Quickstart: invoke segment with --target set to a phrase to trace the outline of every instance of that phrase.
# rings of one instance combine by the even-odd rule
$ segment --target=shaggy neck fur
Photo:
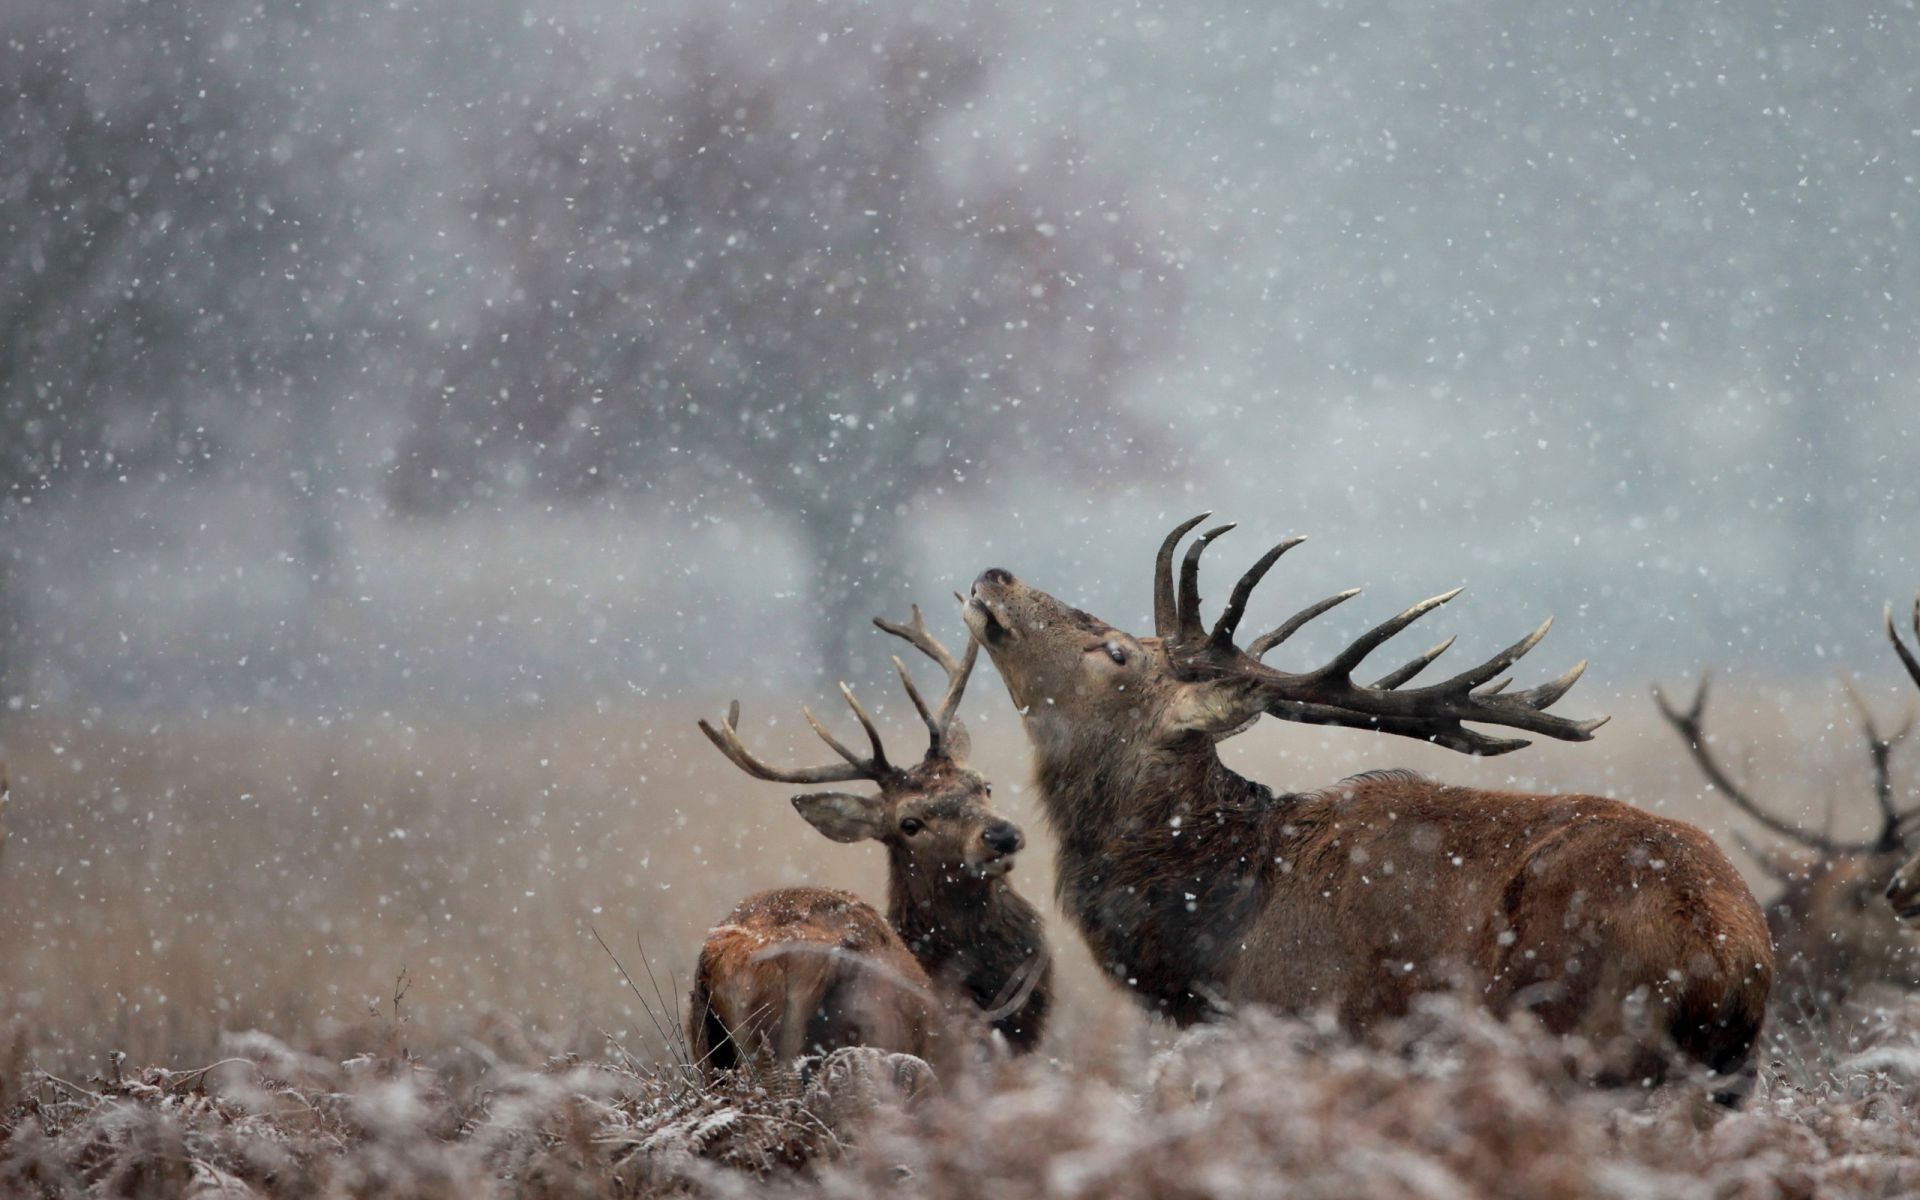
[[[1147,1005],[1181,1024],[1201,1019],[1216,1011],[1240,938],[1267,898],[1279,840],[1289,836],[1286,821],[1275,819],[1295,801],[1228,769],[1204,738],[1152,750],[1050,718],[1028,721],[1037,754],[1037,784],[1046,818],[1058,837],[1057,886],[1061,904],[1081,930],[1100,964]]]
[[[1028,720],[1028,729],[1035,749],[1036,779],[1045,816],[1061,843],[1063,852],[1091,853],[1125,835],[1149,826],[1170,824],[1176,817],[1185,822],[1216,811],[1268,811],[1290,799],[1227,768],[1210,742],[1200,735],[1159,749],[1141,748],[1102,729],[1076,728],[1064,719]]]
[[[1027,970],[1043,972],[1023,1005],[993,1023],[1016,1052],[1030,1051],[1039,1041],[1050,1005],[1051,973],[1041,915],[1001,877],[977,879],[958,866],[949,872],[925,870],[904,847],[890,847],[889,921],[930,977],[981,1012],[1006,1001],[1018,990]]]

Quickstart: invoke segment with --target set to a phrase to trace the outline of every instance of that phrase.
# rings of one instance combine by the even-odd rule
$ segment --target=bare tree
[[[309,203],[301,191],[332,177],[320,138],[300,126],[290,93],[249,79],[277,30],[243,6],[151,0],[92,12],[83,26],[62,24],[58,8],[14,13],[0,34],[0,525],[72,489],[142,474],[191,475],[284,416],[328,402],[310,386],[336,350],[328,320],[351,285],[329,267],[330,205]],[[0,652],[24,656],[20,548],[12,538],[0,543]],[[0,657],[0,682],[19,665]]]
[[[940,149],[951,115],[985,95],[990,43],[978,20],[938,24],[851,5],[793,5],[746,34],[703,18],[672,35],[658,60],[606,77],[582,59],[491,142],[470,212],[494,260],[486,303],[414,405],[391,489],[403,511],[447,510],[473,498],[532,492],[574,497],[612,487],[644,492],[673,477],[741,491],[793,518],[818,567],[819,640],[835,666],[848,659],[853,594],[873,561],[891,560],[910,501],[981,482],[1015,446],[1053,462],[1101,463],[1137,436],[1116,401],[1130,374],[1167,347],[1180,293],[1174,254],[1141,214],[1127,182],[1097,170],[1065,136],[1023,154],[1002,146],[961,158]]]

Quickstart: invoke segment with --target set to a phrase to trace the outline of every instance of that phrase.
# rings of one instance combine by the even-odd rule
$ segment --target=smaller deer
[[[1903,918],[1920,917],[1920,857],[1909,857],[1904,842],[1920,807],[1897,805],[1890,758],[1915,727],[1912,712],[1897,729],[1883,731],[1855,686],[1843,676],[1845,690],[1858,715],[1872,770],[1874,795],[1881,819],[1877,832],[1863,840],[1840,840],[1778,815],[1737,784],[1716,757],[1703,727],[1710,680],[1704,675],[1686,709],[1677,708],[1657,686],[1653,694],[1663,716],[1683,738],[1703,775],[1734,807],[1798,849],[1760,848],[1735,832],[1742,847],[1782,888],[1765,910],[1784,982],[1776,997],[1794,1015],[1826,1016],[1862,985],[1879,984],[1910,990],[1920,989],[1920,941],[1902,923]],[[1901,640],[1889,606],[1885,627],[1895,650],[1915,684],[1920,686],[1920,660]],[[1920,635],[1920,600],[1915,599],[1915,632]]]
[[[1041,915],[1005,878],[1025,840],[1020,828],[994,813],[988,781],[964,765],[970,742],[956,712],[979,650],[972,640],[959,661],[929,633],[917,605],[907,626],[876,619],[876,626],[911,643],[945,669],[948,686],[936,709],[927,705],[900,659],[892,660],[931,737],[922,762],[908,769],[890,763],[875,725],[845,683],[840,689],[871,743],[868,757],[849,750],[803,707],[808,724],[844,762],[817,767],[775,768],[755,757],[739,739],[737,701],[722,726],[700,721],[700,728],[731,762],[759,780],[806,784],[863,780],[879,785],[878,795],[818,791],[792,797],[793,806],[821,833],[838,842],[876,841],[887,849],[889,864],[887,918],[850,893],[807,887],[777,889],[748,897],[710,934],[701,952],[688,1015],[688,1038],[696,1059],[717,1071],[754,1058],[785,1062],[805,1053],[861,1044],[913,1054],[943,1066],[960,1062],[972,1043],[963,1026],[991,1027],[1016,1054],[1033,1050],[1043,1031],[1051,1000],[1051,964]]]

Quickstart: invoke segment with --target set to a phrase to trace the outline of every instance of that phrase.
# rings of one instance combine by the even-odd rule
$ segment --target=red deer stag
[[[1042,808],[1059,837],[1058,894],[1099,960],[1147,1007],[1183,1024],[1250,1002],[1290,1011],[1330,1010],[1354,1030],[1403,1012],[1420,992],[1469,985],[1495,1010],[1530,1008],[1555,1032],[1585,1034],[1602,1053],[1601,1079],[1641,1079],[1663,1072],[1672,1048],[1743,1084],[1771,981],[1772,960],[1764,918],[1738,873],[1702,831],[1602,797],[1534,795],[1448,786],[1405,771],[1368,772],[1313,791],[1281,793],[1227,769],[1215,746],[1268,713],[1292,721],[1380,730],[1475,754],[1501,754],[1528,744],[1466,728],[1471,722],[1584,741],[1599,724],[1547,714],[1585,667],[1527,691],[1507,692],[1501,674],[1544,636],[1543,626],[1485,663],[1426,687],[1403,687],[1447,648],[1451,638],[1367,686],[1351,678],[1368,653],[1458,592],[1424,600],[1366,633],[1320,668],[1293,674],[1262,664],[1261,657],[1353,591],[1314,604],[1241,650],[1233,640],[1253,588],[1298,538],[1274,546],[1243,575],[1211,631],[1203,626],[1197,576],[1201,551],[1232,525],[1207,531],[1185,555],[1176,592],[1171,563],[1179,542],[1205,516],[1180,524],[1159,549],[1154,580],[1155,637],[1135,637],[993,568],[979,576],[963,611],[1002,675],[1030,735]]]
[[[711,933],[700,956],[687,1030],[695,1056],[718,1070],[736,1064],[746,1052],[784,1062],[806,1052],[858,1044],[912,1053],[940,1065],[952,1064],[970,1045],[963,1027],[981,1023],[999,1032],[1015,1052],[1029,1052],[1041,1037],[1051,1000],[1051,968],[1041,916],[1005,879],[1025,839],[1017,826],[994,813],[987,780],[964,765],[970,742],[956,712],[979,648],[971,642],[959,661],[928,632],[917,606],[908,626],[875,620],[879,628],[907,640],[942,666],[949,684],[936,709],[928,707],[899,658],[893,659],[908,694],[930,731],[930,745],[920,764],[907,769],[889,762],[875,725],[844,683],[841,690],[870,741],[870,757],[850,751],[803,708],[810,726],[844,762],[821,767],[785,769],[768,766],[746,749],[739,736],[737,701],[722,726],[699,722],[703,731],[735,766],[761,780],[804,784],[864,780],[879,785],[878,796],[823,791],[793,797],[794,807],[820,832],[838,842],[878,841],[889,852],[888,917],[848,893],[816,888],[783,888],[751,896]]]
[[[1902,917],[1920,916],[1920,869],[1908,856],[1903,840],[1920,808],[1898,806],[1891,770],[1891,753],[1913,730],[1912,714],[1897,730],[1883,731],[1850,681],[1845,689],[1858,714],[1872,771],[1874,798],[1882,820],[1872,838],[1846,841],[1806,828],[1758,802],[1719,762],[1703,726],[1710,682],[1704,676],[1687,708],[1676,707],[1657,686],[1653,694],[1662,714],[1681,736],[1708,782],[1736,808],[1770,832],[1799,846],[1798,852],[1746,846],[1755,861],[1783,888],[1766,910],[1781,971],[1775,1004],[1794,1016],[1819,1019],[1832,1014],[1858,988],[1876,983],[1903,989],[1920,989],[1920,938],[1902,924]],[[1920,684],[1920,660],[1902,643],[1889,608],[1885,625],[1896,652],[1916,684]],[[1915,601],[1915,630],[1920,633],[1920,602]]]

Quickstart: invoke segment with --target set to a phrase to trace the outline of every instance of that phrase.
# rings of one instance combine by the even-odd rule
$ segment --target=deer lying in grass
[[[1710,683],[1704,675],[1690,703],[1681,710],[1656,687],[1653,694],[1662,714],[1681,736],[1708,782],[1738,810],[1799,849],[1773,849],[1741,843],[1760,866],[1782,886],[1779,894],[1766,908],[1782,979],[1775,998],[1793,1015],[1825,1018],[1861,987],[1873,984],[1920,990],[1920,939],[1902,923],[1902,917],[1920,917],[1920,860],[1909,858],[1904,839],[1920,811],[1920,805],[1899,806],[1891,771],[1892,751],[1908,737],[1914,726],[1912,713],[1899,728],[1884,732],[1855,687],[1846,681],[1846,691],[1858,715],[1872,771],[1874,797],[1882,820],[1872,837],[1861,840],[1837,839],[1783,817],[1757,801],[1718,761],[1703,725]],[[1902,643],[1889,608],[1885,627],[1895,650],[1916,685],[1920,685],[1920,659]],[[1920,635],[1920,601],[1915,600],[1915,632]]]
[[[1043,1031],[1051,1000],[1051,967],[1041,916],[1005,879],[1025,839],[1017,826],[994,813],[987,781],[965,765],[970,740],[956,713],[979,648],[971,642],[958,661],[927,630],[917,606],[908,626],[876,620],[878,627],[908,641],[944,667],[949,684],[937,708],[928,708],[900,659],[893,659],[907,692],[931,732],[929,748],[919,764],[905,769],[888,761],[877,728],[844,683],[841,690],[868,738],[872,754],[864,757],[845,747],[803,708],[810,726],[844,762],[821,767],[786,769],[769,766],[750,753],[739,738],[737,701],[720,727],[701,720],[701,729],[734,764],[760,780],[806,784],[863,780],[879,785],[879,795],[821,792],[793,796],[794,808],[820,832],[838,842],[877,841],[889,854],[887,918],[850,893],[817,888],[782,888],[749,897],[709,936],[700,957],[686,1031],[696,1059],[720,1070],[751,1056],[783,1063],[800,1054],[858,1044],[911,1053],[943,1067],[971,1052],[970,1025],[996,1029],[1015,1053],[1034,1049]]]
[[[967,622],[1000,671],[1033,744],[1042,809],[1059,836],[1058,894],[1099,960],[1143,1005],[1183,1025],[1249,1002],[1291,1011],[1329,1010],[1355,1030],[1404,1012],[1418,993],[1465,985],[1496,1010],[1531,1009],[1554,1032],[1585,1034],[1601,1052],[1600,1078],[1631,1080],[1662,1074],[1673,1048],[1722,1076],[1744,1076],[1771,982],[1772,960],[1764,918],[1739,874],[1702,831],[1599,796],[1526,794],[1447,786],[1404,771],[1368,772],[1310,792],[1278,792],[1227,769],[1215,746],[1268,713],[1292,721],[1375,729],[1474,754],[1501,754],[1528,744],[1466,728],[1468,722],[1585,741],[1599,724],[1547,714],[1585,667],[1528,691],[1508,692],[1501,674],[1540,640],[1547,625],[1479,666],[1427,687],[1403,687],[1447,648],[1451,638],[1367,686],[1351,678],[1369,652],[1458,592],[1419,603],[1363,635],[1321,668],[1295,674],[1268,667],[1259,658],[1353,591],[1315,604],[1241,650],[1233,640],[1254,586],[1297,538],[1274,547],[1243,576],[1211,631],[1202,625],[1197,577],[1201,551],[1231,525],[1206,532],[1185,555],[1176,593],[1171,561],[1179,542],[1204,516],[1179,525],[1160,547],[1154,578],[1155,637],[1135,637],[993,568],[980,575],[963,607]]]

